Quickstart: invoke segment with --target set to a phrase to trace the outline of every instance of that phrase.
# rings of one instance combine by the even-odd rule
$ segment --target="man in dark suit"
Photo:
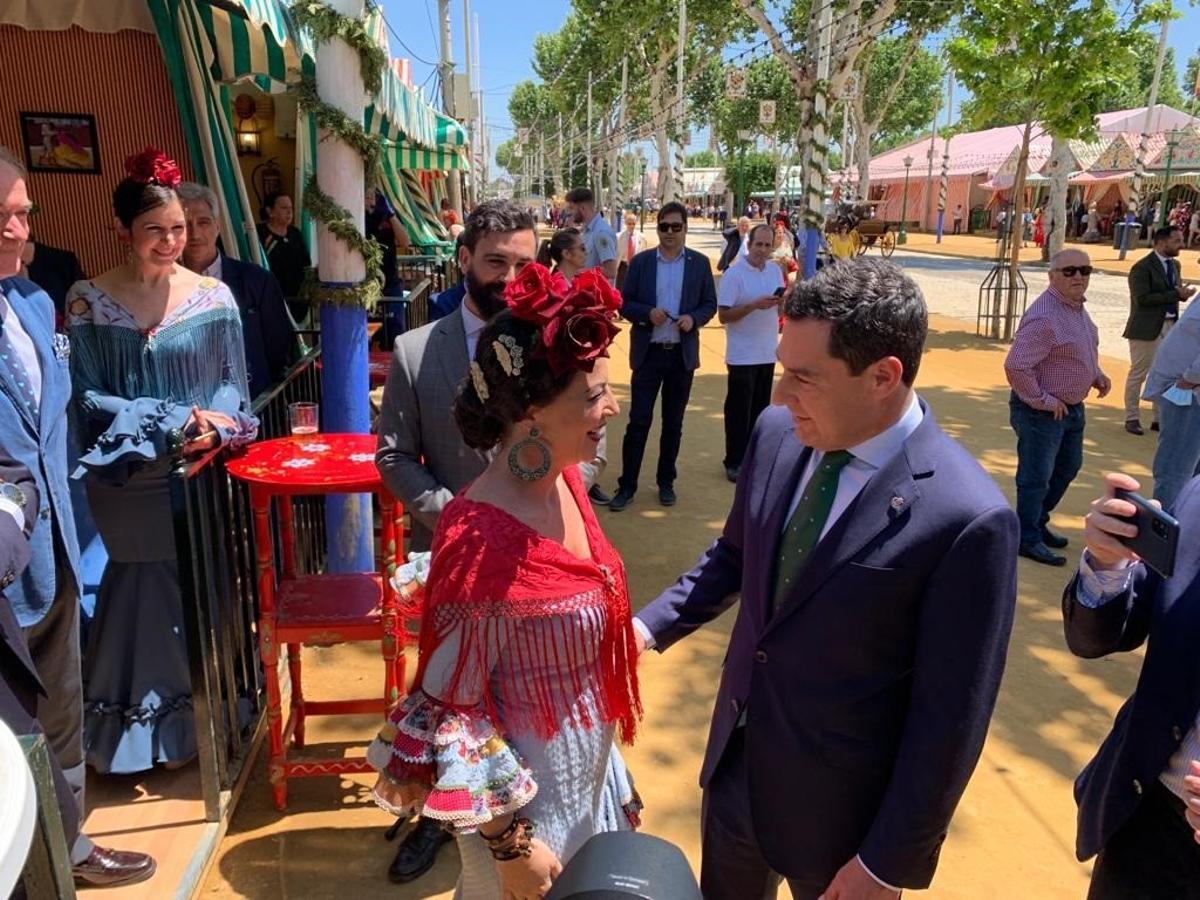
[[[747,242],[751,224],[751,220],[746,215],[739,218],[737,227],[723,231],[723,236],[726,243],[718,260],[717,265],[718,271],[723,272],[729,268],[739,257],[746,255]]]
[[[717,313],[717,298],[709,257],[686,247],[687,213],[682,203],[668,202],[657,211],[658,247],[633,256],[622,290],[622,315],[633,324],[631,336],[631,399],[629,419],[623,442],[622,468],[617,491],[609,505],[613,511],[620,511],[633,500],[658,395],[662,392],[662,425],[656,478],[661,505],[675,505],[676,462],[682,438],[683,420],[695,371],[699,366],[699,330]]]
[[[1123,335],[1129,342],[1131,362],[1125,386],[1125,430],[1139,436],[1145,434],[1140,422],[1140,404],[1143,385],[1153,363],[1158,346],[1179,318],[1179,304],[1188,300],[1195,291],[1194,287],[1183,284],[1178,256],[1183,244],[1183,236],[1179,227],[1167,226],[1153,232],[1153,251],[1145,255],[1131,268],[1128,278],[1131,310]],[[1158,431],[1157,403],[1152,428]]]
[[[1085,524],[1086,547],[1077,573],[1062,596],[1066,642],[1075,655],[1090,659],[1147,646],[1136,690],[1116,716],[1112,730],[1074,785],[1078,807],[1077,856],[1082,862],[1097,854],[1088,899],[1194,900],[1200,896],[1200,850],[1194,826],[1185,821],[1185,801],[1200,792],[1200,671],[1196,649],[1200,621],[1200,479],[1192,479],[1178,496],[1172,511],[1182,527],[1174,575],[1166,578],[1147,568],[1119,538],[1136,536],[1137,528],[1126,519],[1137,511],[1131,503],[1114,497],[1116,489],[1138,491],[1138,482],[1126,474],[1108,474],[1105,495],[1094,502]],[[1193,822],[1200,811],[1200,801],[1192,799]]]
[[[220,228],[218,199],[212,190],[196,183],[184,182],[177,189],[184,209],[188,235],[182,258],[185,266],[198,274],[204,274],[224,282],[230,289],[239,307],[251,398],[255,397],[281,380],[290,364],[294,361],[297,342],[280,287],[274,275],[260,266],[236,260],[221,253],[218,247]]]
[[[859,258],[827,269],[793,287],[784,302],[785,323],[778,353],[784,372],[754,431],[723,533],[690,571],[637,615],[638,641],[661,651],[741,600],[722,675],[701,776],[704,793],[702,887],[706,900],[772,897],[781,878],[786,878],[796,900],[882,898],[929,885],[955,808],[981,752],[1002,674],[1015,606],[1018,520],[993,481],[967,453],[938,427],[927,404],[912,391],[928,325],[921,291],[895,264]]]

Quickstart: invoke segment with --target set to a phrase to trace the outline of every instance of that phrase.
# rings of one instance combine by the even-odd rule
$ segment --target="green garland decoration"
[[[310,176],[305,189],[304,209],[336,236],[363,257],[366,270],[366,278],[355,285],[336,287],[323,284],[316,278],[316,269],[308,270],[300,291],[300,298],[312,304],[328,303],[339,306],[353,306],[372,309],[380,298],[382,291],[382,263],[383,249],[375,240],[365,237],[355,225],[351,213],[320,189],[315,173]]]
[[[324,102],[319,95],[316,80],[311,76],[303,76],[299,84],[292,89],[301,109],[312,116],[319,127],[353,147],[363,158],[365,172],[368,182],[373,181],[376,177],[383,151],[383,142],[379,136],[367,134],[361,125],[353,120],[338,108]]]
[[[290,8],[292,16],[299,25],[309,31],[318,43],[340,38],[357,51],[360,62],[360,71],[365,88],[370,95],[378,94],[382,86],[382,72],[388,63],[386,53],[367,32],[361,21],[340,14],[322,0],[297,0]]]
[[[382,295],[382,246],[358,230],[351,213],[322,190],[314,174],[307,181],[303,206],[310,215],[364,259],[365,279],[354,285],[334,286],[321,283],[315,268],[308,270],[300,289],[300,298],[310,304],[372,309]],[[317,43],[327,43],[335,39],[343,40],[358,52],[362,81],[369,94],[378,94],[382,86],[382,71],[387,63],[386,54],[367,33],[361,22],[339,13],[322,0],[297,0],[289,8],[296,22],[311,33]],[[302,109],[313,117],[318,127],[352,147],[361,155],[368,184],[376,179],[383,148],[381,138],[367,134],[362,124],[321,98],[314,78],[305,76],[293,90]]]

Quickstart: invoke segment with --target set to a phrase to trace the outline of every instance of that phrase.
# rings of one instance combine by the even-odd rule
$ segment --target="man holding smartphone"
[[[747,241],[748,253],[738,258],[723,275],[718,293],[718,317],[726,332],[727,393],[724,404],[725,451],[724,466],[728,481],[736,482],[752,429],[760,414],[770,403],[779,333],[779,303],[784,290],[784,279],[781,267],[770,264],[774,235],[771,225],[761,224],[749,231]]]
[[[1075,794],[1079,808],[1076,852],[1081,862],[1097,854],[1088,900],[1137,897],[1149,900],[1197,897],[1200,884],[1200,776],[1200,684],[1195,643],[1200,623],[1200,478],[1192,479],[1180,493],[1173,512],[1182,534],[1173,574],[1168,578],[1148,568],[1127,544],[1137,537],[1136,504],[1117,496],[1118,491],[1138,491],[1139,483],[1127,474],[1107,474],[1105,495],[1093,502],[1085,526],[1085,547],[1077,573],[1065,590],[1063,604],[1066,639],[1072,653],[1083,658],[1097,658],[1146,645],[1146,654],[1136,689],[1117,716],[1112,729],[1097,754],[1076,781]]]

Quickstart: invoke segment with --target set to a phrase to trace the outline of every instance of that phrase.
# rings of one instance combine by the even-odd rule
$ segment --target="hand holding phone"
[[[1121,538],[1121,542],[1134,552],[1148,566],[1164,577],[1170,577],[1174,572],[1180,529],[1179,522],[1151,501],[1132,491],[1118,489],[1115,493],[1116,498],[1133,505],[1136,509],[1135,515],[1125,518],[1136,526],[1136,535]]]

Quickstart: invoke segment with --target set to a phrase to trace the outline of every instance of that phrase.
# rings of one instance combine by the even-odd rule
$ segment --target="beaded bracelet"
[[[528,858],[531,854],[531,846],[535,831],[534,823],[525,817],[515,817],[502,833],[489,838],[481,834],[494,859],[503,862],[511,861],[521,857]]]

